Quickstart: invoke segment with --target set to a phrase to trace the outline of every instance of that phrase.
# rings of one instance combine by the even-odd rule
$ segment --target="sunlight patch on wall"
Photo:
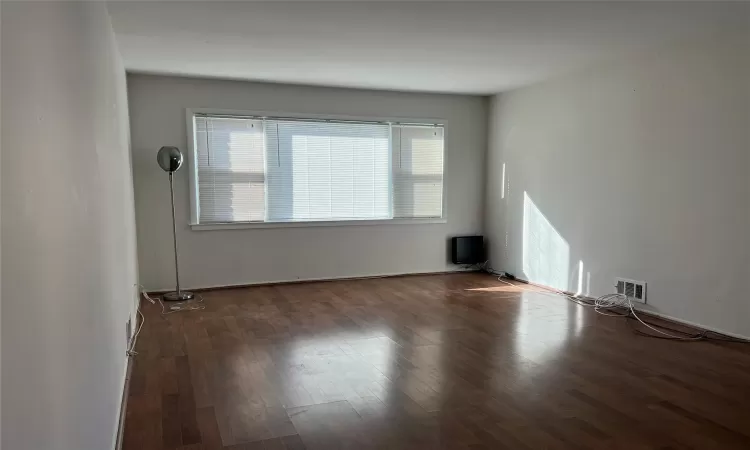
[[[503,163],[502,168],[502,178],[501,195],[501,199],[505,199],[505,194],[506,174],[506,165],[507,164]]]
[[[529,281],[562,290],[568,290],[569,245],[555,229],[549,221],[536,206],[526,192],[524,192],[523,237],[523,271]]]

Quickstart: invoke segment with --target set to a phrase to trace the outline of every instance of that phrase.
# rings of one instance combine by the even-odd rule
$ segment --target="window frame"
[[[187,154],[187,164],[189,184],[190,210],[189,226],[195,231],[264,228],[295,228],[337,226],[396,225],[419,224],[442,224],[447,223],[446,192],[446,180],[447,154],[446,145],[448,129],[447,120],[440,118],[420,118],[357,116],[325,114],[235,110],[204,108],[186,108]],[[198,178],[198,166],[196,158],[195,125],[194,118],[195,114],[214,115],[220,115],[278,118],[342,121],[387,122],[407,124],[424,125],[434,124],[443,127],[443,162],[442,185],[442,216],[438,218],[395,218],[351,220],[316,220],[285,222],[247,222],[199,223]],[[391,184],[394,171],[391,166]]]

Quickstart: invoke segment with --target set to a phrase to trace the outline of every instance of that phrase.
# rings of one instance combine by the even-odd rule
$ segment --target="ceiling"
[[[693,2],[628,3],[620,2],[579,3],[557,2],[413,2],[287,2],[155,1],[139,2],[109,2],[114,28],[127,71],[361,88],[476,94],[492,94],[532,83],[587,65],[699,34],[725,29],[750,26],[750,3]]]

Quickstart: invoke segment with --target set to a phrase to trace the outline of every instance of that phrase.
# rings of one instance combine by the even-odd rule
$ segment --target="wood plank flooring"
[[[268,286],[204,292],[206,310],[160,316],[158,307],[144,303],[145,322],[136,350],[124,432],[124,450],[376,449],[750,449],[750,345],[726,343],[679,343],[633,335],[624,320],[606,317],[559,297],[505,285],[491,276],[468,273]]]

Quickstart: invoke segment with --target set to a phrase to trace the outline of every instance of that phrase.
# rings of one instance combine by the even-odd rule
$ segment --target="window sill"
[[[396,225],[442,224],[447,223],[447,218],[425,218],[423,219],[390,219],[368,220],[327,221],[287,222],[249,222],[227,223],[197,224],[190,224],[191,230],[196,231],[242,229],[286,228],[330,227],[343,226]]]

